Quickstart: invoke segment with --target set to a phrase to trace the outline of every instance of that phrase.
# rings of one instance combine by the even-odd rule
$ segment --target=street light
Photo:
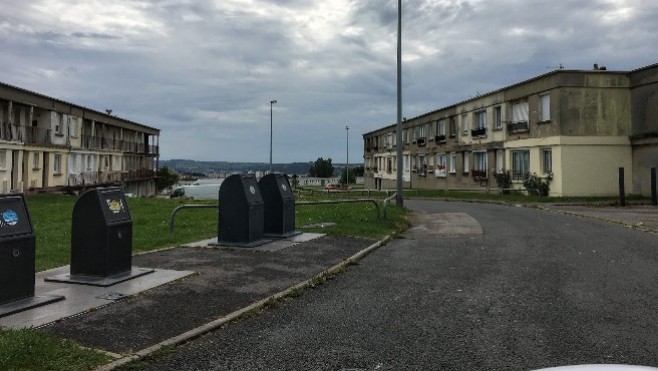
[[[402,185],[403,181],[402,176],[403,167],[402,150],[402,15],[402,4],[401,0],[398,0],[398,25],[397,60],[397,114],[396,137],[397,142],[396,145],[397,167],[396,176],[396,206],[401,207],[403,206],[403,196]]]
[[[270,102],[271,106],[270,115],[271,120],[270,121],[270,163],[269,170],[271,174],[272,172],[272,145],[273,127],[272,123],[273,119],[273,104],[277,104],[277,100],[273,100],[271,101]]]
[[[349,126],[346,125],[345,130],[346,128],[346,140],[347,156],[346,175],[346,184],[349,185]]]

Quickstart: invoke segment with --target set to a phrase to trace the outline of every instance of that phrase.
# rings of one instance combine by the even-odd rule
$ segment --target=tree
[[[329,158],[325,160],[320,156],[315,162],[309,169],[309,175],[313,177],[320,177],[324,178],[333,176],[334,172],[334,168],[332,164],[332,160],[333,159]]]
[[[363,177],[365,172],[364,167],[365,166],[361,165],[350,169],[350,173],[354,173],[356,177]]]
[[[163,190],[171,187],[179,181],[179,174],[165,166],[159,169],[157,173],[157,179],[156,183],[158,192]]]
[[[342,184],[356,183],[356,175],[354,171],[353,170],[355,169],[350,169],[349,172],[349,182],[346,183],[347,169],[343,169],[341,173],[340,182]]]

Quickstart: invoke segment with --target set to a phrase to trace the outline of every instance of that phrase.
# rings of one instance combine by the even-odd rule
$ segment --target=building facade
[[[403,121],[403,180],[405,188],[442,189],[451,190],[497,187],[493,174],[507,171],[511,174],[513,187],[523,189],[523,179],[526,174],[535,174],[544,177],[551,173],[550,196],[610,196],[619,194],[619,168],[623,168],[626,194],[650,195],[650,168],[658,166],[658,63],[632,71],[584,70],[558,70]],[[365,188],[396,188],[396,124],[364,134]]]
[[[96,186],[121,185],[126,193],[141,195],[153,195],[157,191],[155,183],[159,153],[159,130],[154,128],[6,84],[0,82],[0,193],[19,192],[31,192],[74,191]]]

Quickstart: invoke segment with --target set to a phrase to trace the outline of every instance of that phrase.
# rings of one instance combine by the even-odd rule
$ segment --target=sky
[[[363,162],[363,134],[397,121],[397,0],[389,0],[43,0],[0,0],[0,81],[100,111],[112,109],[114,115],[160,129],[160,159],[187,159],[208,161],[269,162],[271,123],[273,163],[304,162],[330,157],[336,163],[349,163]],[[589,70],[595,62],[612,70],[631,70],[658,62],[658,0],[406,0],[402,2],[402,75],[403,117],[411,118],[557,69]]]

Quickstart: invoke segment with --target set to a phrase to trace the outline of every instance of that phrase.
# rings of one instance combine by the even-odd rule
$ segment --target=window
[[[77,117],[71,116],[69,116],[68,125],[70,137],[77,137]]]
[[[528,105],[528,101],[516,103],[512,105],[512,123],[527,123],[529,115]]]
[[[425,125],[420,125],[418,126],[417,127],[418,132],[417,130],[418,136],[417,134],[417,139],[425,138]]]
[[[476,129],[487,128],[486,111],[484,110],[481,111],[475,112],[475,122],[474,124]]]
[[[548,94],[544,94],[540,95],[539,99],[538,116],[539,114],[538,121],[541,122],[545,122],[550,121],[550,95]]]
[[[470,127],[468,120],[468,114],[464,113],[463,115],[462,113],[462,127],[463,135],[467,135]]]
[[[450,157],[449,172],[452,174],[456,173],[456,152],[451,152]]]
[[[543,149],[542,152],[542,170],[544,174],[547,174],[552,173],[552,150],[550,149]]]
[[[519,102],[512,105],[512,122],[508,124],[508,132],[514,133],[517,132],[524,132],[528,131],[528,101]]]
[[[56,175],[61,175],[61,154],[55,154],[54,157],[54,161],[53,166],[55,176]]]
[[[462,152],[463,171],[463,173],[468,173],[469,171],[469,153],[467,152]]]
[[[494,127],[497,128],[501,128],[502,126],[502,108],[501,106],[498,106],[494,107]]]
[[[473,152],[474,160],[473,170],[472,175],[475,177],[487,178],[487,167],[488,169],[487,160],[487,151],[479,151],[477,152]]]
[[[471,135],[474,137],[486,136],[487,119],[486,118],[486,110],[482,110],[474,113],[474,127],[471,131]]]
[[[504,150],[496,150],[495,154],[496,172],[501,174],[504,170]]]
[[[40,169],[41,164],[40,163],[40,152],[34,152],[33,155],[33,170],[36,170]]]
[[[86,158],[86,168],[88,171],[92,169],[93,159],[92,155],[87,155]]]
[[[436,136],[436,142],[440,143],[444,143],[446,140],[446,122],[445,118],[437,121]]]
[[[426,128],[424,123],[423,125],[419,125],[415,128],[417,128],[417,136],[416,141],[418,146],[421,147],[425,145],[426,143]]]
[[[523,180],[524,176],[529,173],[529,150],[517,150],[512,152],[512,180]]]
[[[61,135],[63,134],[63,129],[65,125],[68,121],[68,115],[64,114],[58,114],[57,121],[56,119],[55,132],[56,134]]]
[[[0,152],[0,169],[6,169],[7,165],[6,159],[7,155],[7,151],[3,150],[1,151]]]
[[[452,116],[454,117],[450,117],[449,122],[450,127],[450,131],[449,133],[450,137],[455,137],[457,132],[457,124],[456,117]]]
[[[435,176],[438,177],[446,177],[446,155],[444,154],[437,154],[436,159],[436,165]]]
[[[109,167],[109,156],[104,156],[104,167],[107,168]]]
[[[425,155],[419,155],[418,158],[418,175],[423,176],[424,176],[426,172]]]

